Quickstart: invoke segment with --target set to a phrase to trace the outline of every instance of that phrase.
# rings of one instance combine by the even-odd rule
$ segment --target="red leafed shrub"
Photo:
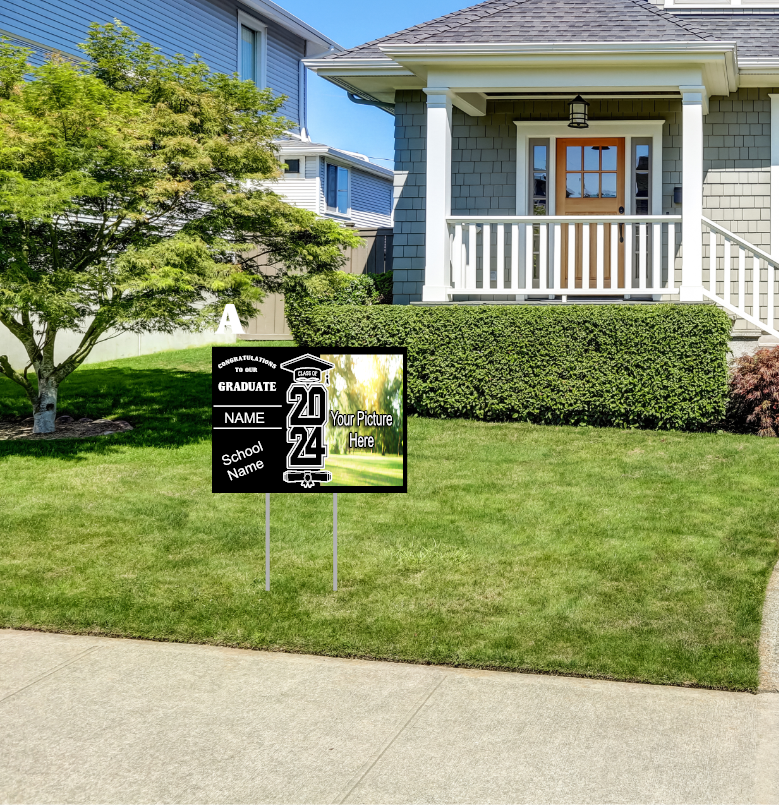
[[[730,417],[734,426],[740,429],[752,431],[763,437],[777,437],[779,433],[779,347],[761,349],[754,354],[740,357],[734,363],[734,371],[730,381]]]

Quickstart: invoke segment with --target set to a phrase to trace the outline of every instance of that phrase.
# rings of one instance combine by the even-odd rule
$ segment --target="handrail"
[[[517,223],[537,224],[554,223],[618,223],[677,223],[682,221],[682,215],[593,215],[513,216],[490,216],[449,216],[446,220],[448,224],[477,224],[482,223],[495,224],[504,223],[508,224]]]
[[[743,248],[757,255],[776,268],[779,268],[779,261],[758,247],[742,238],[706,217],[702,216],[701,221],[712,229],[735,243],[739,244]]]

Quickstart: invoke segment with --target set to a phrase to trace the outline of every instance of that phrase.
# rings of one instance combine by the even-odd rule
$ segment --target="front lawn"
[[[81,440],[0,443],[0,625],[506,669],[524,669],[666,683],[755,690],[757,686],[760,617],[766,583],[779,551],[779,440],[740,436],[409,419],[409,494],[356,494],[339,496],[339,592],[331,592],[332,500],[329,495],[272,495],[272,591],[264,592],[264,495],[212,495],[210,491],[210,349],[201,348],[82,367],[62,388],[60,412],[128,419],[137,429],[124,435]],[[0,416],[29,414],[26,402],[11,383],[0,378]]]

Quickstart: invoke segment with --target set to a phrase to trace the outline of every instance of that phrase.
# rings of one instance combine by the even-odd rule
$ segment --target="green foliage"
[[[321,348],[407,346],[409,363],[408,396],[410,409],[426,416],[528,421],[539,423],[698,430],[711,427],[723,420],[727,397],[727,351],[731,322],[725,313],[710,305],[496,306],[389,306],[355,307],[316,305],[297,308],[289,319],[293,336],[300,345]]]
[[[365,305],[376,304],[380,298],[371,274],[356,275],[341,271],[336,271],[305,277],[302,281],[302,285],[313,302],[319,303],[343,305]]]
[[[200,59],[167,58],[118,21],[108,25],[92,25],[83,50],[88,60],[80,64],[54,58],[38,68],[25,64],[30,51],[0,43],[0,321],[24,344],[30,363],[21,373],[0,356],[0,371],[23,387],[35,406],[39,394],[25,373],[30,366],[51,391],[86,358],[94,345],[114,331],[200,330],[215,326],[225,303],[233,303],[244,323],[266,291],[279,289],[288,274],[330,271],[344,265],[344,247],[359,245],[361,240],[346,228],[286,203],[274,193],[259,188],[255,180],[273,180],[282,169],[273,141],[291,124],[277,113],[285,99],[234,76],[212,73]],[[84,333],[80,346],[58,366],[54,361],[54,342],[60,329]]]
[[[779,347],[760,349],[753,355],[743,355],[734,362],[734,370],[730,380],[730,401],[728,413],[729,423],[734,429],[755,432],[762,437],[777,437],[779,433]]]

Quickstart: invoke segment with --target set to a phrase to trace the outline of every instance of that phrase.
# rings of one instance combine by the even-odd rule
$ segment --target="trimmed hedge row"
[[[719,424],[725,416],[728,387],[727,355],[731,321],[725,313],[712,305],[655,304],[651,305],[495,306],[300,306],[290,318],[290,327],[298,345],[316,348],[405,346],[408,350],[408,408],[424,416],[529,421],[538,423],[699,430]]]

